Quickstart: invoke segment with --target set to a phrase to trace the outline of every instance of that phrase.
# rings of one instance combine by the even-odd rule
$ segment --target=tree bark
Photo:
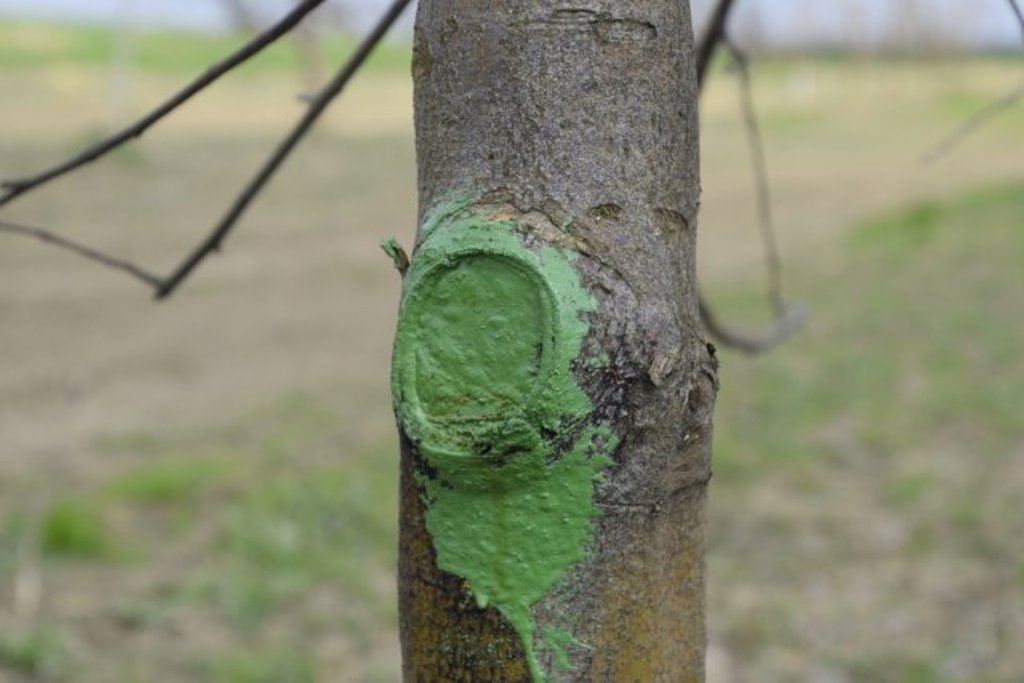
[[[704,557],[712,414],[717,385],[714,349],[702,339],[697,310],[695,246],[699,191],[696,71],[689,2],[677,0],[421,0],[415,31],[414,71],[421,228],[405,283],[392,378],[402,446],[399,591],[405,681],[703,681],[704,670]],[[538,337],[533,348],[503,334],[511,330]],[[560,416],[549,407],[552,397],[567,403]]]

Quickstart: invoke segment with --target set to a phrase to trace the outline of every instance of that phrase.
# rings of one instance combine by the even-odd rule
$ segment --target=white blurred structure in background
[[[823,3],[810,0],[743,0],[738,7],[732,33],[751,50],[784,50],[829,49],[929,51],[960,49],[1012,49],[1020,44],[1020,32],[1004,0],[832,0]],[[14,18],[122,24],[126,5],[130,7],[131,21],[137,25],[223,31],[249,23],[265,22],[294,5],[294,0],[0,0],[0,18]],[[388,0],[332,0],[317,15],[328,19],[320,24],[331,30],[364,28],[385,6]],[[698,28],[714,0],[692,0]],[[405,18],[407,28],[411,21],[411,12]]]

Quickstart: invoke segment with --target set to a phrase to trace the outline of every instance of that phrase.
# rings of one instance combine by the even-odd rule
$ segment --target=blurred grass
[[[43,554],[58,557],[98,559],[110,554],[114,545],[102,511],[89,502],[83,500],[67,499],[54,503],[46,512],[42,521],[40,544]]]
[[[224,511],[220,553],[225,572],[214,579],[216,598],[227,619],[243,628],[257,622],[284,602],[323,582],[339,582],[352,596],[366,602],[367,607],[386,617],[395,613],[389,599],[379,602],[374,585],[376,575],[395,566],[396,473],[392,467],[372,466],[372,462],[393,464],[394,456],[385,452],[370,452],[343,467],[330,467],[268,482]]]
[[[56,64],[73,64],[79,67],[105,67],[111,65],[119,31],[104,27],[91,27],[0,21],[0,68],[30,68],[47,67]],[[132,62],[139,68],[154,74],[191,75],[199,73],[237,49],[248,40],[248,36],[159,31],[131,32],[125,39],[130,46]],[[286,42],[267,47],[257,58],[239,68],[239,72],[286,71],[298,69],[302,63],[300,53]],[[411,47],[403,43],[384,42],[370,57],[365,66],[366,73],[399,71],[407,72],[411,57]],[[331,65],[340,64],[355,48],[358,39],[351,36],[334,36],[324,41],[322,46],[324,62]]]
[[[848,237],[843,266],[830,278],[809,280],[806,270],[787,273],[814,313],[809,328],[766,358],[754,360],[725,354],[716,423],[711,612],[714,629],[742,672],[759,671],[758,680],[795,680],[810,671],[851,681],[1010,681],[1024,669],[1024,661],[1012,635],[1024,616],[1024,582],[1017,568],[1024,564],[1024,498],[1024,317],[1020,302],[1024,283],[1024,184],[1012,183],[946,199],[918,203],[863,225]],[[718,306],[752,325],[765,315],[753,294],[734,291],[717,296]]]
[[[128,458],[125,470],[77,497],[54,502],[44,513],[37,542],[47,560],[43,572],[81,579],[81,572],[91,567],[100,572],[100,593],[84,587],[90,631],[146,641],[150,634],[163,639],[156,649],[172,660],[182,680],[222,683],[301,683],[317,680],[316,672],[343,667],[367,680],[392,680],[395,674],[395,657],[380,654],[393,651],[394,642],[379,635],[393,633],[397,616],[392,573],[396,564],[397,451],[389,441],[348,451],[351,440],[330,399],[290,391],[235,425],[212,425],[210,431],[169,437],[139,432],[102,439],[103,448]],[[70,652],[56,630],[0,631],[0,681],[7,671],[40,680],[101,680],[74,674]],[[95,661],[86,656],[103,680],[179,680],[156,657],[148,661],[114,654]],[[7,572],[16,572],[18,548],[26,549],[26,510],[9,517],[9,528],[0,539],[0,559],[7,558]],[[166,636],[190,624],[188,638]],[[123,584],[118,591],[108,592],[111,584]],[[160,566],[175,567],[169,575]],[[68,625],[59,618],[54,627]]]
[[[245,651],[226,654],[213,659],[200,669],[205,669],[206,678],[214,683],[313,683],[316,679],[314,665],[306,654],[288,650],[272,649],[268,651]]]
[[[0,634],[0,672],[5,668],[22,675],[45,681],[62,680],[68,672],[70,667],[69,653],[64,638],[58,631],[46,629],[22,630]]]
[[[0,251],[5,282],[3,394],[11,456],[0,462],[0,581],[4,596],[31,564],[23,556],[38,544],[42,599],[32,627],[0,601],[0,681],[45,680],[47,669],[70,681],[392,681],[398,678],[394,576],[397,455],[387,413],[386,357],[398,287],[377,242],[395,232],[407,246],[415,203],[408,119],[407,48],[388,46],[367,78],[272,187],[229,251],[180,301],[153,311],[121,280],[33,246]],[[814,312],[809,327],[769,356],[750,360],[724,352],[715,444],[709,606],[715,681],[1019,681],[1024,658],[1015,645],[1024,626],[1022,403],[1024,188],[1018,183],[963,193],[945,190],[1016,174],[1023,108],[1012,109],[941,166],[921,172],[912,159],[973,107],[998,95],[1017,74],[1019,61],[987,59],[936,65],[832,58],[814,63],[783,59],[757,65],[754,83],[771,157],[790,291]],[[157,264],[186,247],[295,112],[294,54],[284,45],[250,66],[261,78],[225,82],[130,154],[43,194],[27,221],[69,228]],[[0,23],[0,62],[13,94],[4,113],[4,165],[28,171],[59,157],[107,122],[113,33]],[[760,259],[750,222],[746,159],[731,77],[718,73],[703,104],[705,203],[701,231],[706,290],[727,319],[753,326],[767,317],[750,265]],[[140,101],[151,102],[241,42],[240,38],[138,35]],[[882,207],[892,207],[851,232],[848,226]],[[352,44],[338,39],[331,62]]]
[[[1024,281],[1021,270],[1024,251],[1024,186],[1013,184],[969,193],[956,199],[921,202],[861,226],[849,239],[842,274],[820,290],[821,280],[806,300],[816,312],[810,330],[764,359],[735,361],[757,375],[745,376],[741,392],[723,392],[724,410],[740,411],[720,418],[719,464],[725,472],[735,472],[729,423],[756,424],[760,456],[781,462],[820,455],[813,443],[794,438],[793,417],[817,425],[839,414],[860,419],[875,448],[898,449],[939,427],[951,429],[958,419],[978,426],[986,436],[986,450],[992,457],[1017,443],[1024,414],[1024,384],[1006,380],[1023,376],[1020,345],[1024,337],[1024,318],[1016,313]],[[764,323],[766,316],[758,290],[754,288],[713,293],[718,306],[752,327]],[[787,274],[797,281],[796,288],[807,284],[806,275],[798,272]]]
[[[795,672],[765,654],[787,652],[856,681],[999,680],[1000,659],[1021,664],[1017,651],[1002,651],[992,664],[978,663],[969,678],[949,673],[944,662],[967,647],[941,632],[957,615],[925,629],[930,644],[917,649],[886,641],[854,647],[840,638],[807,647],[807,604],[790,593],[808,571],[872,559],[874,550],[857,547],[858,526],[877,517],[899,519],[907,528],[898,555],[909,563],[973,563],[993,571],[1024,561],[1018,540],[1024,519],[1004,516],[1017,508],[1024,401],[1022,358],[1024,319],[1019,313],[1024,247],[1024,185],[1013,184],[912,206],[853,231],[843,271],[822,284],[816,277],[808,302],[815,313],[811,328],[768,357],[757,361],[725,354],[715,453],[712,617],[716,632],[742,667],[765,672],[763,680],[785,680]],[[104,439],[104,448],[124,452],[135,463],[84,498],[55,502],[44,519],[41,543],[47,554],[69,563],[103,560],[111,545],[109,525],[100,520],[135,518],[117,528],[122,542],[146,550],[145,560],[127,568],[109,565],[111,573],[142,572],[189,546],[195,560],[168,578],[119,600],[115,621],[125,633],[162,632],[174,623],[200,623],[222,637],[223,646],[186,648],[195,680],[231,683],[323,680],[324,657],[317,644],[334,637],[365,647],[393,636],[396,618],[390,576],[395,564],[396,454],[392,443],[339,453],[345,430],[327,397],[290,392],[241,422],[179,437],[135,433]],[[53,631],[45,630],[0,641],[0,665],[22,672],[55,671],[68,655]],[[723,310],[755,320],[759,305],[749,292],[737,289],[719,296]],[[153,509],[192,508],[190,527],[177,536],[162,531]],[[803,537],[820,526],[835,557],[807,556]],[[742,590],[748,580],[755,597],[737,606],[727,591]],[[887,595],[892,610],[916,610],[905,595]],[[860,511],[852,523],[836,512],[836,504]],[[758,502],[770,487],[786,502]],[[791,272],[796,287],[809,282],[806,272]],[[988,490],[993,479],[1004,479],[1009,490]],[[1024,590],[1019,573],[1006,589]],[[849,490],[858,490],[868,501],[850,500]],[[887,597],[883,585],[872,599]]]
[[[175,504],[187,504],[198,496],[206,487],[232,469],[233,464],[230,460],[210,458],[197,459],[193,457],[185,460],[166,458],[140,467],[114,480],[107,486],[107,490],[111,495],[133,503],[162,505]]]

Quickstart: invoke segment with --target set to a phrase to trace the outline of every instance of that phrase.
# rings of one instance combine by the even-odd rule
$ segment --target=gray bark
[[[583,282],[599,303],[583,350],[587,357],[607,357],[607,368],[577,367],[578,379],[596,407],[595,419],[610,425],[622,441],[594,497],[603,514],[596,522],[592,556],[574,568],[565,586],[534,607],[534,616],[540,629],[570,613],[575,619],[574,637],[584,646],[570,649],[573,670],[564,681],[701,681],[704,669],[704,566],[706,490],[710,474],[711,419],[717,386],[714,351],[702,338],[698,316],[695,263],[699,178],[695,54],[687,0],[421,0],[415,33],[414,77],[421,213],[452,193],[476,197],[530,225],[531,239],[574,249]],[[404,439],[400,579],[400,604],[405,680],[410,681],[528,680],[518,639],[494,608],[481,609],[466,597],[463,582],[438,570],[423,519],[423,504],[413,475],[415,454]]]

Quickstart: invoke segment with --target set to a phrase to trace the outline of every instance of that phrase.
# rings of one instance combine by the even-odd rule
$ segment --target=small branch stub
[[[386,255],[392,259],[394,266],[401,276],[404,277],[409,267],[410,261],[408,255],[398,242],[396,238],[392,237],[381,242],[380,246]]]

